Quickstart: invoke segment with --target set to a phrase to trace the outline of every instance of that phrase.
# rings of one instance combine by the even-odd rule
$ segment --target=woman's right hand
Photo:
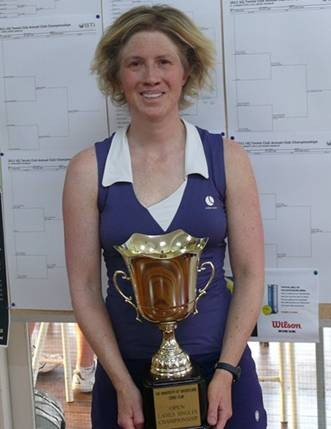
[[[144,424],[144,420],[142,404],[142,398],[140,392],[133,382],[128,386],[122,386],[121,389],[117,390],[118,414],[118,425],[123,429],[143,429]]]

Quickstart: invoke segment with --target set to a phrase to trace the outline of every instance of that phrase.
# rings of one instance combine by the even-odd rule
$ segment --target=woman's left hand
[[[232,415],[232,398],[231,398],[233,379],[232,374],[226,371],[217,369],[209,385],[208,390],[208,412],[207,419],[209,424],[217,429],[223,429],[225,426],[228,420]]]

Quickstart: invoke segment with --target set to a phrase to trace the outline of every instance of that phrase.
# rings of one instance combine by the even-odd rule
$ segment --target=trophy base
[[[206,429],[210,427],[207,423],[207,388],[205,380],[203,379],[197,366],[193,364],[193,368],[191,374],[179,379],[157,379],[151,374],[145,379],[142,392],[143,400],[145,422],[144,429]]]

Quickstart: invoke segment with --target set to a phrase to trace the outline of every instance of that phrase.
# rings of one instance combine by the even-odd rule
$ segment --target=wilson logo
[[[302,329],[301,323],[292,323],[285,321],[272,321],[272,327],[274,328],[291,329]]]

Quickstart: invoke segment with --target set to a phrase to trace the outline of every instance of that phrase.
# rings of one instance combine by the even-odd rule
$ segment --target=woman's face
[[[124,46],[121,51],[120,56],[119,83],[124,93],[129,107],[132,119],[137,118],[142,118],[152,120],[157,120],[169,117],[174,114],[178,115],[179,111],[178,106],[182,91],[183,86],[186,82],[187,74],[182,63],[179,52],[177,47],[168,36],[161,32],[155,31],[142,31],[133,35]]]

